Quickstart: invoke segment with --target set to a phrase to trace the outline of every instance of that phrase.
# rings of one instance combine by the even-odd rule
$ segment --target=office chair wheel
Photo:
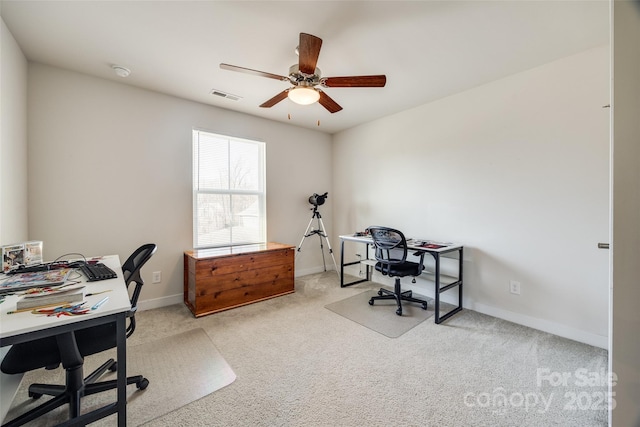
[[[399,316],[403,315],[402,314],[402,308],[398,308],[396,311],[396,314]]]
[[[383,294],[382,290],[378,290],[378,293],[377,291],[378,296],[382,296]]]
[[[374,301],[372,297],[369,301],[369,305],[373,305],[372,306],[374,305]]]
[[[426,302],[422,304],[422,308],[423,310],[427,310],[428,306],[427,308],[427,304]]]
[[[149,383],[149,380],[145,378],[142,379],[142,380],[137,383],[136,382],[136,387],[140,390],[144,390],[148,387]]]
[[[117,370],[117,362],[112,362],[114,363],[110,366],[108,370],[112,372],[116,372]]]
[[[38,393],[28,392],[28,396],[33,399],[36,400],[43,396],[41,393]]]

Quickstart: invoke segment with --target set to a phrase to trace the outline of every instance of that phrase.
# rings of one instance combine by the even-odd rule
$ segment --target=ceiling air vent
[[[242,99],[242,97],[237,95],[235,95],[218,90],[214,89],[212,89],[210,93],[213,95],[229,99],[235,101]]]

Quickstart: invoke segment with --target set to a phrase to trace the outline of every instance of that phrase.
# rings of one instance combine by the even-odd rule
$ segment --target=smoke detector
[[[129,76],[131,72],[129,69],[122,66],[116,65],[112,65],[112,68],[117,76],[124,78],[128,77]]]

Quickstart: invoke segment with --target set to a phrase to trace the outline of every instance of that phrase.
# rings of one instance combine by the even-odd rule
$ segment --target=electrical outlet
[[[152,283],[160,283],[161,281],[161,272],[159,271],[158,271],[151,273],[153,274],[152,279]]]
[[[513,294],[520,295],[521,293],[521,283],[517,281],[513,280],[511,280],[510,283],[510,292]]]

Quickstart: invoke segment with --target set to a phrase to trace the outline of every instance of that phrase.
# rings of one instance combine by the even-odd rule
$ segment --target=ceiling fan
[[[300,62],[289,67],[289,76],[284,76],[237,66],[221,63],[219,68],[290,82],[293,86],[279,93],[259,106],[268,109],[288,97],[292,101],[302,105],[307,105],[318,102],[332,114],[343,109],[320,88],[349,87],[384,87],[386,83],[386,75],[378,75],[337,77],[321,77],[320,69],[316,67],[322,43],[322,39],[306,33],[301,33],[297,50]]]

